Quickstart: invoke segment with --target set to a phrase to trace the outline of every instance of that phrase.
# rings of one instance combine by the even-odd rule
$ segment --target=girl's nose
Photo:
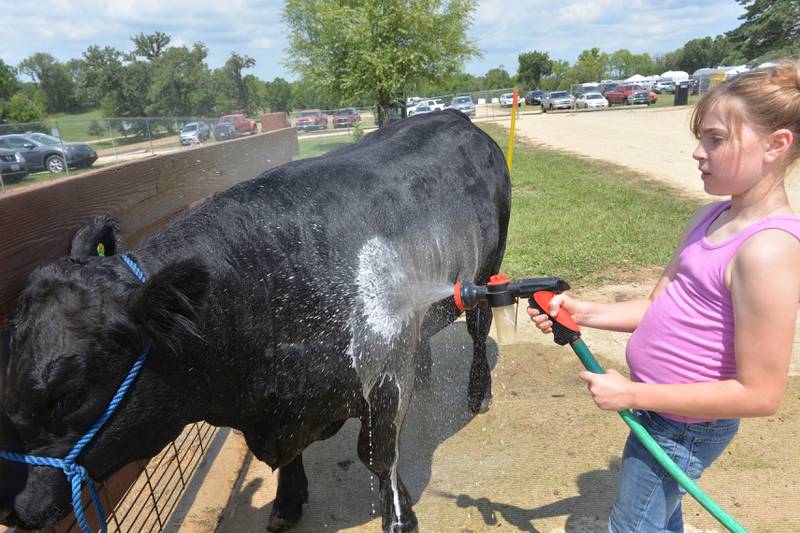
[[[692,154],[692,156],[694,159],[699,161],[707,158],[707,155],[705,151],[702,146],[702,143],[698,143],[695,149]]]

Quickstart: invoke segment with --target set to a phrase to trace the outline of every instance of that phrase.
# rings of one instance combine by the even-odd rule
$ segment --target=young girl
[[[626,352],[631,380],[612,369],[605,375],[580,372],[597,406],[606,410],[630,409],[664,449],[693,480],[719,456],[736,433],[740,417],[769,416],[777,411],[786,387],[800,291],[800,218],[794,215],[785,192],[783,175],[800,156],[800,68],[796,62],[755,70],[726,81],[704,96],[693,111],[691,129],[699,141],[694,153],[706,193],[731,199],[701,207],[689,222],[674,255],[648,299],[614,303],[593,303],[562,294],[552,299],[551,316],[563,307],[583,326],[631,333]],[[610,532],[683,531],[681,500],[684,491],[659,465],[632,434],[624,447],[618,495],[609,520]],[[548,316],[530,307],[527,311],[539,329],[548,334],[553,326]]]

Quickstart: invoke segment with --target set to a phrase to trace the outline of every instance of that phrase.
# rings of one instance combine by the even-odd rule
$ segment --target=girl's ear
[[[775,163],[789,151],[794,142],[794,135],[789,129],[779,129],[769,135],[767,150],[764,155],[764,159],[765,163],[770,164]]]

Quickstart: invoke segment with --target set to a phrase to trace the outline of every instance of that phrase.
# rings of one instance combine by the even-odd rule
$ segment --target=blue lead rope
[[[81,489],[84,482],[88,485],[92,500],[97,511],[101,532],[106,533],[107,529],[106,517],[94,481],[89,477],[87,469],[75,462],[83,449],[95,436],[112,415],[122,400],[141,369],[150,351],[149,346],[139,356],[107,407],[99,419],[82,438],[78,440],[69,453],[62,459],[29,455],[12,452],[0,451],[0,458],[12,461],[24,463],[35,466],[45,466],[62,469],[71,486],[73,511],[77,522],[84,533],[92,533],[85,516],[81,495]],[[142,283],[146,283],[146,277],[136,263],[125,254],[120,257]]]

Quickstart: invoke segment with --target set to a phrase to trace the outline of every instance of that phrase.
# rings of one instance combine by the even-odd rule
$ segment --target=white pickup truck
[[[437,99],[422,99],[416,102],[413,107],[407,108],[407,116],[411,116],[415,114],[415,108],[418,106],[428,106],[434,111],[440,110],[444,110],[446,106],[443,99],[435,98]]]

